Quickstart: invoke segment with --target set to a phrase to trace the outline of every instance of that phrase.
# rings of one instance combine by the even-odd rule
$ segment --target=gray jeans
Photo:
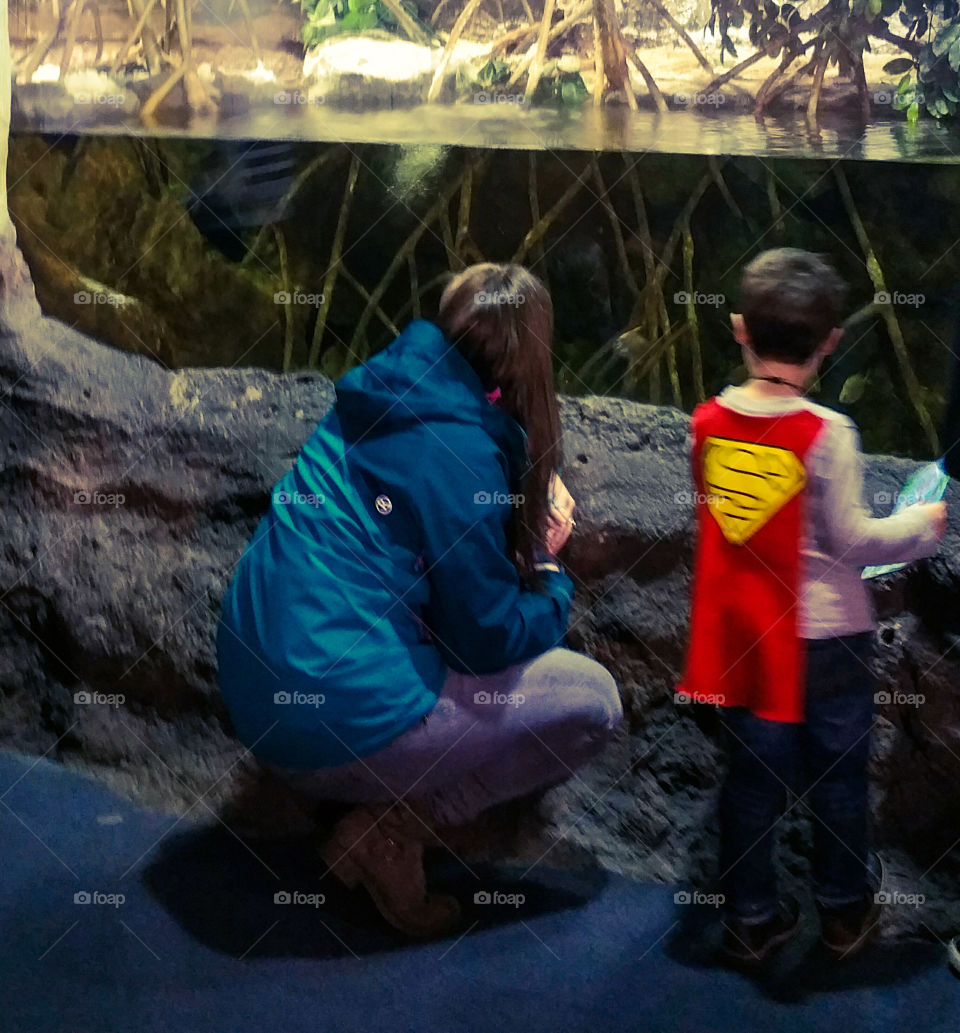
[[[336,767],[303,772],[267,764],[299,793],[319,799],[359,803],[392,802],[401,796],[425,804],[441,827],[465,824],[489,806],[563,781],[601,749],[622,720],[621,700],[615,680],[603,666],[585,655],[557,647],[529,661],[490,675],[472,676],[450,670],[436,704],[422,720],[383,749]]]

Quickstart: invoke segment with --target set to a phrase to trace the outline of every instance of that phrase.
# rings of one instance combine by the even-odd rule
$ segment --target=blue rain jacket
[[[525,434],[514,418],[488,401],[479,376],[433,323],[417,319],[388,347],[336,383],[336,403],[304,445],[292,469],[275,485],[270,504],[240,559],[223,602],[217,637],[220,687],[239,739],[261,759],[300,770],[337,765],[383,748],[427,714],[435,703],[449,669],[478,674],[494,672],[564,644],[573,586],[565,573],[544,572],[544,592],[525,589],[507,553],[507,524],[527,466]]]

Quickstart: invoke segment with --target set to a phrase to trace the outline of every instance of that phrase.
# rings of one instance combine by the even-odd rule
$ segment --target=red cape
[[[758,716],[775,721],[798,722],[804,719],[805,648],[798,634],[798,619],[807,453],[823,427],[824,419],[807,410],[773,416],[742,415],[713,400],[698,406],[693,415],[693,468],[698,536],[694,567],[690,636],[684,679],[678,691],[701,702],[748,708]]]

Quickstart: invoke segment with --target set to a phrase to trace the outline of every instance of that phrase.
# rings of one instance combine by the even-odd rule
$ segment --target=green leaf
[[[870,14],[876,16],[881,14],[883,4],[883,0],[869,0],[868,7]]]
[[[919,116],[919,108],[917,102],[913,101],[910,105],[907,111],[907,120],[909,124],[916,124]]]
[[[845,404],[853,404],[860,400],[864,393],[868,380],[867,376],[862,373],[857,373],[849,377],[844,383],[839,396],[839,401]]]
[[[899,75],[911,71],[914,66],[913,60],[908,58],[896,58],[886,63],[883,67],[883,71],[890,75]]]
[[[932,47],[934,55],[940,57],[947,53],[951,47],[960,37],[960,23],[950,23],[939,30],[934,37]]]
[[[955,72],[960,71],[960,40],[959,40],[952,44],[948,53],[948,61],[951,69]]]
[[[581,76],[578,74],[573,77],[562,82],[560,89],[560,95],[563,103],[570,106],[575,106],[581,104],[589,95]]]
[[[497,84],[509,77],[509,66],[503,61],[497,58],[492,58],[478,71],[478,81],[482,84]]]

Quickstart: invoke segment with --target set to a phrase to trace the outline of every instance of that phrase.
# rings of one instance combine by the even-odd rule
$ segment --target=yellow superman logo
[[[806,480],[804,467],[796,455],[788,449],[750,442],[711,436],[707,436],[702,447],[702,462],[707,504],[726,539],[733,544],[742,545],[803,489]]]

